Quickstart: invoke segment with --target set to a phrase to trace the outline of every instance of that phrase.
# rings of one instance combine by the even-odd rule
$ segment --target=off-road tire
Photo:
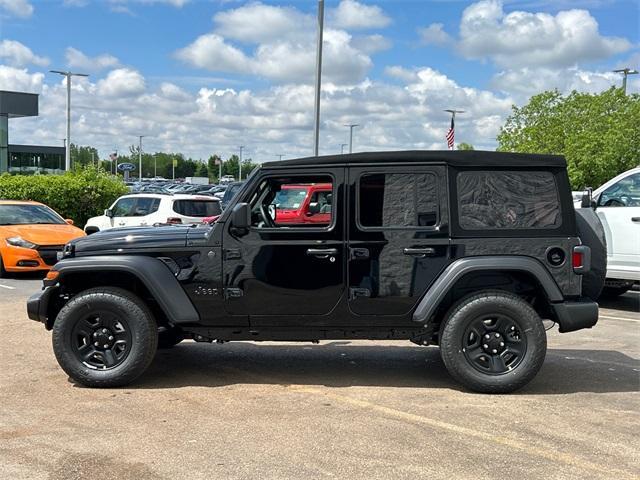
[[[89,387],[117,387],[129,384],[146,370],[154,358],[158,341],[158,327],[152,314],[142,300],[124,289],[109,287],[101,287],[87,290],[75,295],[61,310],[54,321],[52,340],[54,352],[59,364],[73,381]],[[104,310],[114,314],[127,322],[131,337],[131,345],[125,358],[116,366],[104,370],[92,368],[81,361],[76,355],[73,344],[73,332],[76,325],[92,311]]]
[[[168,327],[170,328],[160,328],[158,332],[158,349],[169,349],[183,341],[185,337],[182,332],[178,329]]]
[[[473,391],[485,393],[509,393],[521,388],[534,378],[544,362],[547,344],[546,334],[542,321],[534,309],[525,301],[517,296],[505,291],[484,291],[465,297],[452,306],[448,312],[440,330],[440,350],[443,361],[451,376],[463,385]],[[517,326],[521,335],[526,336],[526,350],[518,364],[507,372],[494,375],[478,371],[468,359],[463,349],[464,337],[468,327],[480,317],[493,315],[499,314],[510,318]]]

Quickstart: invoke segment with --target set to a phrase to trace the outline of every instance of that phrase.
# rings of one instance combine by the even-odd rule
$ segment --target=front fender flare
[[[520,271],[533,275],[541,285],[549,301],[553,303],[563,301],[563,295],[550,273],[539,261],[531,257],[513,256],[479,256],[460,259],[450,264],[436,280],[418,304],[413,314],[413,321],[426,324],[432,316],[454,284],[465,275],[471,272],[486,270],[509,271]]]
[[[136,277],[150,292],[171,323],[178,324],[199,322],[200,318],[193,304],[176,278],[163,262],[153,257],[144,256],[107,255],[70,258],[61,260],[52,269],[61,273],[56,281],[63,283],[65,276],[75,273],[91,273],[98,276],[101,272],[126,272]]]

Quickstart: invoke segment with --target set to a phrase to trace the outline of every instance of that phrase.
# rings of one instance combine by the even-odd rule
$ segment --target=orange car
[[[64,219],[52,209],[41,203],[28,201],[0,200],[0,278],[6,272],[18,272],[47,270],[57,262],[57,254],[69,240],[86,235],[82,230],[72,225],[73,221]]]

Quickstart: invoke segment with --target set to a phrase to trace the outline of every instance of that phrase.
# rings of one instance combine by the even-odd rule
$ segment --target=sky
[[[40,116],[10,120],[10,144],[61,145],[65,134],[66,88],[64,78],[48,71],[54,69],[90,74],[72,81],[72,143],[97,147],[102,159],[115,150],[125,151],[144,134],[143,151],[181,152],[189,157],[205,159],[215,153],[226,158],[244,145],[245,156],[259,162],[312,155],[317,1],[307,0],[269,2],[222,0],[0,0],[0,89],[40,93]],[[598,92],[621,83],[621,76],[611,70],[626,67],[640,69],[640,5],[638,0],[582,0],[378,1],[326,0],[323,60],[320,154],[337,154],[348,140],[348,124],[360,124],[354,131],[354,151],[446,148],[445,136],[450,121],[445,109],[465,110],[456,119],[456,141],[471,143],[478,149],[496,149],[496,135],[515,105],[523,106],[531,96],[546,90]],[[628,92],[640,92],[640,75],[629,76]]]

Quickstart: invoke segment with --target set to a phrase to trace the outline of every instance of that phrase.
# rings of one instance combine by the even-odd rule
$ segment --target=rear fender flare
[[[413,321],[426,324],[430,319],[455,283],[465,275],[469,273],[483,270],[512,271],[524,272],[533,275],[541,285],[548,300],[552,303],[564,301],[562,293],[551,275],[539,261],[531,257],[511,256],[479,256],[460,259],[450,264],[432,285],[420,301],[413,314]]]

